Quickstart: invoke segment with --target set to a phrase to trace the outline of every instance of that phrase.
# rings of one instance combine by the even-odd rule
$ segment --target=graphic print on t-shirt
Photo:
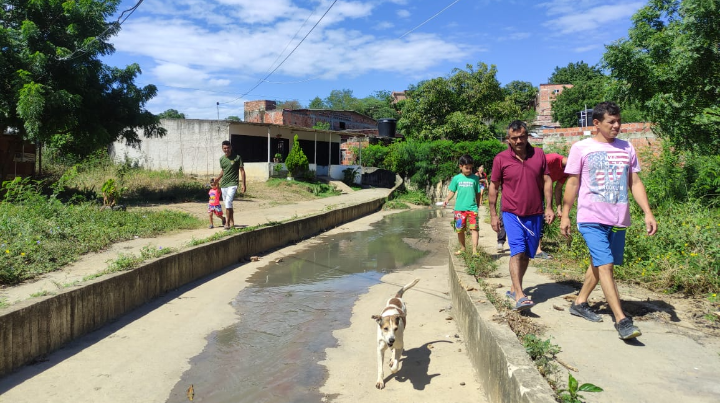
[[[590,181],[589,186],[593,201],[617,204],[628,204],[628,194],[627,190],[630,158],[626,152],[622,151],[602,151],[592,153],[588,156],[587,161],[589,177]]]

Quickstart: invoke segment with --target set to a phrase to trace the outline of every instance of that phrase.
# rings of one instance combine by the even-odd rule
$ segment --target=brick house
[[[531,126],[547,127],[560,127],[560,123],[552,120],[552,101],[566,88],[572,88],[573,84],[541,84],[536,98],[536,118],[531,124]]]

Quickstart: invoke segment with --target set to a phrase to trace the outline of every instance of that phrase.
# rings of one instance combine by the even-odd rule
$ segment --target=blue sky
[[[514,80],[528,81],[536,86],[547,81],[555,67],[582,60],[592,65],[600,61],[605,45],[626,36],[633,15],[645,1],[607,0],[603,2],[580,0],[517,1],[481,0],[339,0],[330,8],[332,0],[145,0],[124,22],[120,33],[111,39],[117,52],[104,60],[107,64],[120,67],[137,62],[144,72],[135,82],[140,85],[155,84],[159,93],[146,107],[155,114],[173,108],[195,119],[222,119],[230,115],[243,116],[243,102],[250,100],[297,100],[305,106],[316,96],[326,98],[333,89],[351,89],[355,97],[362,98],[379,90],[400,91],[420,81],[450,74],[453,69],[480,62],[497,66],[499,80],[503,85]],[[134,6],[138,0],[123,0],[118,13]]]

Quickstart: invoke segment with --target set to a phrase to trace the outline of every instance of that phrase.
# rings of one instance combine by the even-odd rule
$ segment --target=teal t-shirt
[[[449,190],[455,193],[456,200],[454,210],[457,211],[477,211],[478,207],[477,202],[477,196],[480,192],[479,178],[473,174],[466,176],[461,173],[452,178],[449,186]]]
[[[243,167],[243,163],[241,157],[237,154],[232,153],[229,158],[224,155],[220,158],[220,165],[223,171],[223,175],[220,181],[219,187],[223,188],[235,186],[239,186],[239,169]]]

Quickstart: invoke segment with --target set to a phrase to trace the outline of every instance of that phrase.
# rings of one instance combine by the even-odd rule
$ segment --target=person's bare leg
[[[230,208],[226,208],[227,222],[227,227],[229,228],[233,228],[234,226],[234,215],[233,210],[235,209]]]
[[[464,251],[466,250],[465,233],[464,227],[462,231],[457,233],[459,243],[460,243],[461,248],[459,252]]]
[[[598,268],[590,264],[587,270],[585,275],[585,279],[582,287],[574,303],[575,305],[579,305],[587,301],[591,292],[595,289],[599,281]]]
[[[477,249],[479,238],[479,231],[477,230],[471,230],[472,240],[472,246],[473,254],[475,254],[477,253]]]
[[[512,283],[511,292],[515,293],[516,301],[525,296],[522,286],[522,280],[529,264],[529,259],[524,252],[515,255],[510,258],[509,269]]]
[[[578,296],[575,301],[575,306],[587,301],[591,292],[592,292],[599,282],[606,300],[615,317],[616,322],[618,322],[626,317],[622,310],[619,295],[613,273],[614,266],[612,263],[596,267],[591,264],[586,273],[585,280]]]
[[[209,214],[209,223],[212,228],[214,226],[213,219],[213,214],[211,211]]]
[[[615,317],[616,324],[626,317],[622,309],[617,286],[613,274],[614,264],[606,264],[598,267],[600,282],[605,298]]]

